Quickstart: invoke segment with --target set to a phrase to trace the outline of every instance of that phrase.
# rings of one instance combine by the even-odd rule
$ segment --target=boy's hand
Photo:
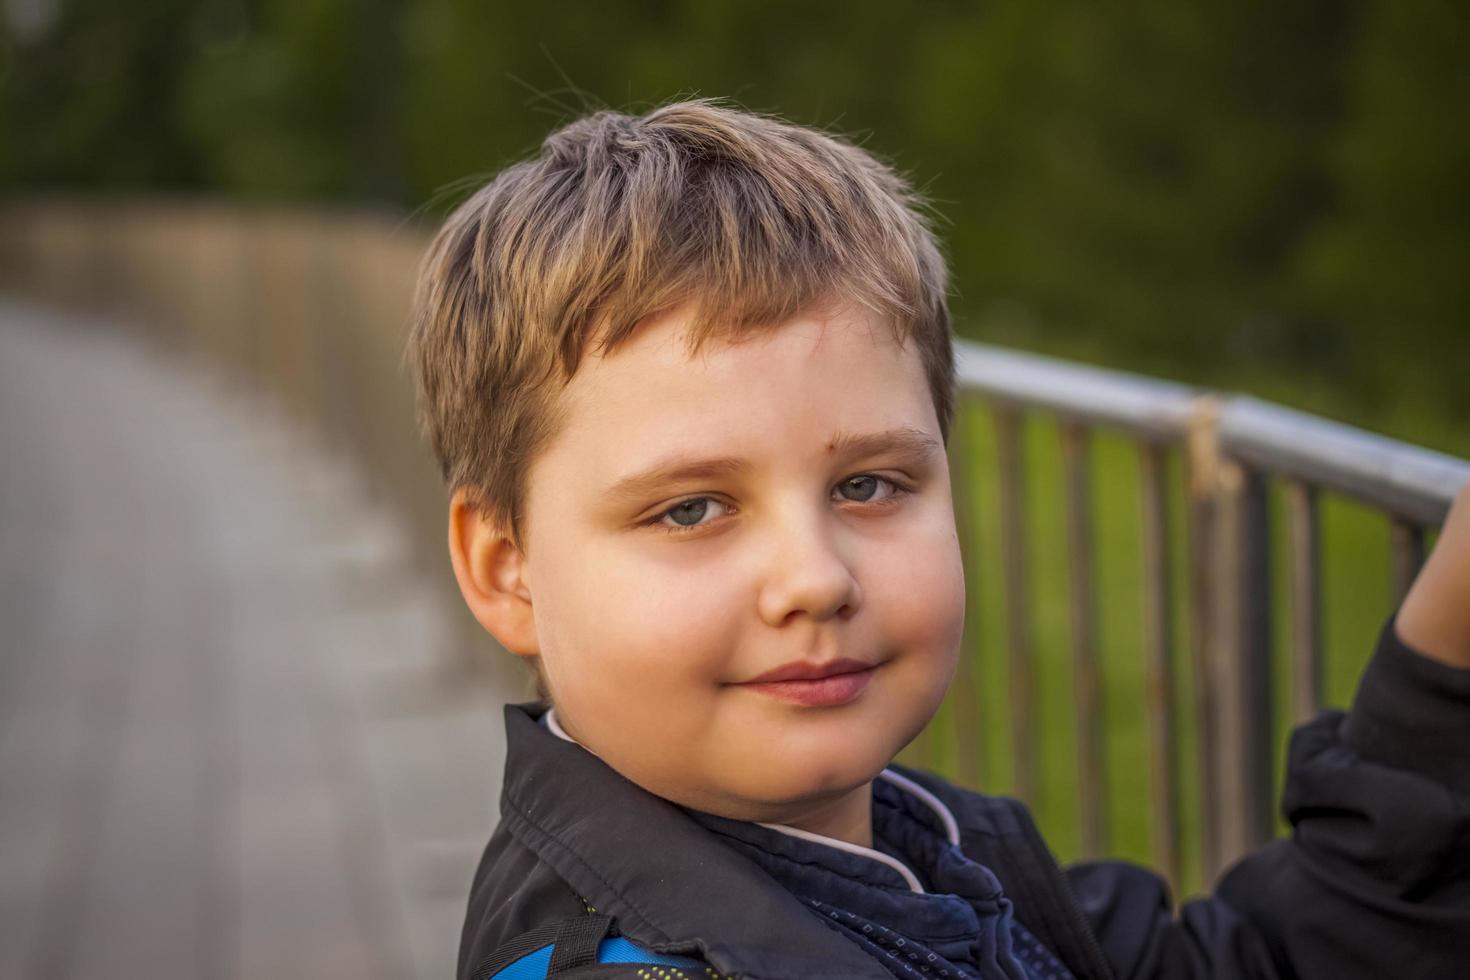
[[[1457,494],[1436,545],[1401,606],[1396,623],[1397,635],[1404,643],[1427,656],[1455,667],[1470,668],[1470,483]]]

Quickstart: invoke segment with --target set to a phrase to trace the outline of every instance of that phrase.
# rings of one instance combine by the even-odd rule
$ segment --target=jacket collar
[[[537,722],[546,709],[544,704],[506,705],[507,760],[500,812],[507,830],[546,863],[597,911],[615,917],[622,935],[660,952],[698,953],[719,971],[751,978],[801,977],[858,980],[891,980],[891,975],[855,944],[825,924],[821,918],[749,860],[722,844],[673,804],[637,787],[584,748],[562,739]]]

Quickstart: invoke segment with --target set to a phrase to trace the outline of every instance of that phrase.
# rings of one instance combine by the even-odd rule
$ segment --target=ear
[[[452,565],[459,587],[472,614],[507,650],[522,656],[536,656],[540,653],[533,616],[527,561],[508,534],[485,519],[474,505],[466,488],[455,491],[450,503],[448,542]]]

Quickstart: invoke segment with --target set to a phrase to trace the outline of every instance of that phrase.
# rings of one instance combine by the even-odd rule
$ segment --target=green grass
[[[1099,432],[1092,441],[1094,575],[1099,651],[1104,673],[1106,853],[1150,865],[1149,768],[1144,697],[1142,569],[1137,451],[1130,439]],[[1033,810],[1049,843],[1063,861],[1080,858],[1081,836],[1077,816],[1077,750],[1069,619],[1069,571],[1065,535],[1062,457],[1057,426],[1045,418],[1028,418],[1024,426],[1027,563],[1035,678],[1034,718],[1039,770]],[[965,654],[977,678],[979,788],[992,793],[1014,793],[1016,775],[1011,755],[1010,718],[994,424],[989,412],[967,404],[955,432],[957,457],[964,458],[972,527],[970,605]],[[1346,706],[1382,623],[1392,608],[1387,521],[1381,514],[1336,496],[1322,496],[1321,607],[1327,705]],[[1196,767],[1189,652],[1186,512],[1182,461],[1175,452],[1168,461],[1173,621],[1172,656],[1181,797],[1182,894],[1196,893],[1207,887],[1200,862],[1199,783]],[[1271,492],[1275,782],[1278,799],[1289,724],[1290,684],[1287,655],[1291,617],[1287,593],[1286,513],[1280,488]],[[956,779],[958,768],[954,705],[947,702],[924,735],[902,758]]]

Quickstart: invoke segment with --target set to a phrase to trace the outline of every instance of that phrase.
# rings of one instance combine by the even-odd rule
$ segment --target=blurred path
[[[366,504],[348,469],[330,464],[282,421],[222,385],[148,355],[117,327],[0,301],[0,937],[0,978],[382,978],[451,976],[469,879],[496,812],[503,752],[500,712],[478,686],[446,679],[441,653],[454,638],[442,600],[410,576],[398,529]]]

